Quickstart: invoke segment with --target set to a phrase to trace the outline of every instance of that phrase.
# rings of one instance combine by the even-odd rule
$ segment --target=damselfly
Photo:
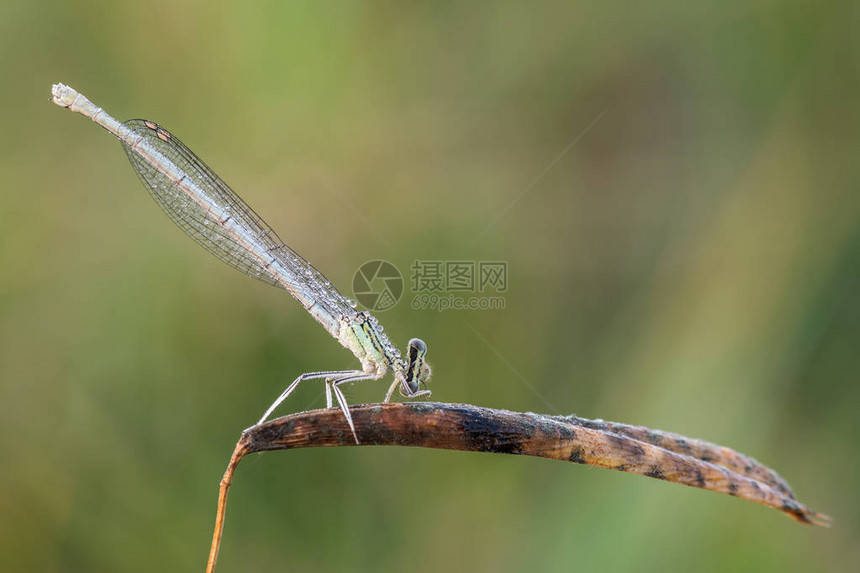
[[[384,334],[376,318],[366,312],[356,310],[356,303],[340,294],[318,270],[279,239],[275,232],[211,169],[173,134],[150,120],[132,120],[121,123],[73,89],[57,83],[52,90],[54,103],[88,117],[119,139],[134,169],[155,201],[182,230],[217,257],[251,277],[286,290],[334,337],[357,357],[363,367],[359,370],[334,370],[305,373],[297,377],[265,412],[257,424],[264,422],[278,405],[304,380],[325,379],[327,407],[332,408],[332,392],[358,443],[349,409],[340,386],[344,383],[380,379],[390,370],[394,379],[386,394],[385,402],[389,401],[396,386],[404,397],[417,397],[431,394],[425,387],[431,371],[425,360],[427,346],[419,339],[409,340],[405,359]]]

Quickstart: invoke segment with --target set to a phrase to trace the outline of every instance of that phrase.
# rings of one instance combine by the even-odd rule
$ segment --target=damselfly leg
[[[325,378],[327,408],[332,406],[332,392],[333,392],[353,434],[357,443],[359,443],[345,397],[339,385],[348,382],[377,379],[382,376],[374,373],[370,374],[359,370],[348,370],[344,371],[326,371],[305,373],[296,378],[279,396],[266,411],[257,423],[257,425],[264,423],[275,409],[296,389],[300,382],[304,381]]]

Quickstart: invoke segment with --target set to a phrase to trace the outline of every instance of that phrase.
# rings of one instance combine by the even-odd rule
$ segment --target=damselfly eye
[[[401,391],[401,395],[408,397],[413,395],[417,392],[419,388],[419,384],[417,378],[407,382],[407,386],[410,393],[406,394]]]
[[[414,338],[409,341],[407,351],[407,355],[408,362],[401,391],[403,395],[408,396],[415,395],[419,390],[421,385],[426,383],[430,376],[430,369],[425,360],[425,356],[427,351],[427,346],[422,340]]]
[[[422,355],[427,352],[427,347],[425,343],[421,339],[413,338],[407,343],[410,349],[414,348]]]

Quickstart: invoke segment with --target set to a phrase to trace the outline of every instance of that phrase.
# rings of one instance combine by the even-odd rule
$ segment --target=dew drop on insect
[[[350,307],[355,308],[357,308],[357,301],[356,301],[352,299],[347,299],[347,301]]]

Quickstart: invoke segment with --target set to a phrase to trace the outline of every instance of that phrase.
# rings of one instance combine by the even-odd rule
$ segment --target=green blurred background
[[[116,141],[94,125],[49,103],[51,83],[67,82],[120,119],[153,118],[180,136],[246,198],[285,239],[347,293],[357,266],[370,259],[389,259],[408,275],[413,260],[507,260],[510,284],[505,310],[432,312],[401,303],[379,317],[399,346],[415,335],[428,341],[435,399],[528,411],[571,413],[645,425],[716,441],[756,457],[783,473],[805,503],[836,518],[832,530],[804,527],[767,508],[736,499],[616,472],[526,458],[405,449],[348,448],[277,453],[250,457],[238,468],[218,571],[778,571],[857,570],[860,565],[860,496],[857,485],[860,247],[860,50],[857,3],[781,2],[482,4],[316,3],[4,2],[0,4],[0,389],[0,568],[4,571],[201,571],[207,554],[219,480],[237,437],[299,372],[355,366],[355,361],[284,292],[250,280],[208,255],[173,226],[146,195]],[[322,406],[320,385],[308,382],[280,412]],[[380,400],[388,381],[349,388],[352,403]],[[384,236],[376,236],[289,146],[293,147]]]

